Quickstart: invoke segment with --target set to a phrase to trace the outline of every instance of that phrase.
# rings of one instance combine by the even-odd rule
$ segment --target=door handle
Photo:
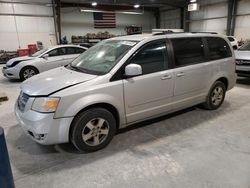
[[[171,79],[173,77],[170,75],[163,75],[165,76],[161,77],[161,80]]]
[[[179,74],[178,72],[176,76],[178,77],[181,77],[185,75],[183,72],[180,72]]]

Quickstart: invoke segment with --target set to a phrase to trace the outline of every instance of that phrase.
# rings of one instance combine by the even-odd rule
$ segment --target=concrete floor
[[[0,80],[0,90],[7,93],[10,101],[0,104],[0,126],[4,127],[16,188],[61,188],[114,187],[137,187],[162,187],[181,188],[185,187],[196,188],[223,188],[250,188],[250,79],[240,79],[236,87],[228,93],[222,107],[216,111],[208,111],[195,108],[191,108],[184,111],[143,123],[122,131],[116,136],[108,147],[98,152],[87,154],[78,153],[70,144],[65,144],[53,146],[41,146],[26,137],[16,121],[13,112],[14,102],[18,95],[20,82],[15,81],[10,82],[1,75]]]

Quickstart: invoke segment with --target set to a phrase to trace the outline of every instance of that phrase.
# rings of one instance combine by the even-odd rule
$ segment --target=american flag
[[[93,13],[94,19],[94,28],[115,28],[116,26],[116,18],[115,13],[111,13],[99,12],[95,12]]]

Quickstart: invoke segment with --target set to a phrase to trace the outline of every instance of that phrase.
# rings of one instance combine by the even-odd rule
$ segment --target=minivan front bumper
[[[49,145],[69,142],[69,131],[70,125],[73,119],[73,117],[62,118],[54,119],[54,113],[42,113],[36,112],[32,110],[29,110],[22,112],[19,109],[17,103],[15,105],[15,113],[17,120],[19,124],[22,128],[24,130],[25,134],[32,138],[32,139],[38,143],[45,145]]]

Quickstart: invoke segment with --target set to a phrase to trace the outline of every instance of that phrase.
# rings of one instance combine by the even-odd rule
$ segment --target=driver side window
[[[148,74],[165,70],[169,67],[168,66],[166,48],[166,42],[164,41],[158,41],[147,45],[140,50],[132,59],[130,62],[132,64],[136,64],[141,65],[142,69],[142,74]]]
[[[52,50],[47,53],[49,57],[59,56],[62,55],[66,55],[66,48],[59,48]]]

